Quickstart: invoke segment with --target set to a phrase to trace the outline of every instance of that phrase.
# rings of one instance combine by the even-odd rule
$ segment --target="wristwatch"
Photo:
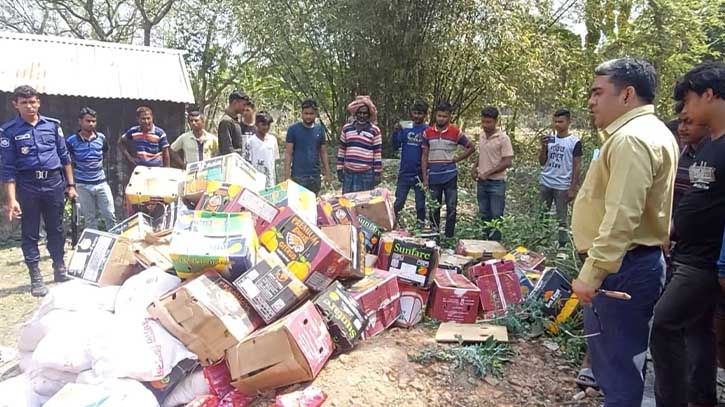
[[[66,185],[66,189],[72,187],[73,187],[77,186],[73,183],[68,184]]]

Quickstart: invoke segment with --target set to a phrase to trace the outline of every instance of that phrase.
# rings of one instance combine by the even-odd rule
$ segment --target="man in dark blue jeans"
[[[309,99],[302,102],[301,109],[301,122],[294,124],[287,129],[284,168],[285,180],[290,179],[318,195],[321,188],[321,162],[326,184],[331,182],[324,129],[320,124],[316,124],[317,114],[317,103],[313,100]]]
[[[422,183],[421,168],[421,161],[423,133],[428,126],[425,120],[428,113],[428,104],[423,101],[416,101],[411,109],[412,126],[399,128],[393,135],[392,139],[395,150],[401,149],[399,173],[395,195],[394,211],[397,219],[406,202],[410,189],[414,188],[417,224],[418,228],[423,228],[425,221],[425,198],[423,190],[419,184]]]
[[[423,145],[422,143],[423,153],[421,159],[421,164],[424,187],[429,188],[433,199],[441,205],[445,193],[446,214],[445,237],[450,238],[454,236],[457,213],[457,180],[458,174],[457,163],[469,157],[475,149],[473,145],[460,129],[450,123],[452,106],[447,102],[440,102],[436,108],[436,124],[427,128],[424,132]],[[441,223],[440,214],[440,207],[431,210],[431,218],[432,226],[439,232]],[[455,156],[460,145],[466,150],[461,155]]]
[[[486,107],[481,112],[481,126],[483,130],[479,142],[479,158],[473,169],[473,176],[477,183],[477,199],[479,207],[479,214],[482,220],[487,222],[502,217],[505,209],[506,171],[512,164],[514,154],[510,138],[501,130],[497,128],[497,124],[499,113],[495,107]],[[501,240],[501,234],[499,230],[489,230],[487,238],[493,240]]]

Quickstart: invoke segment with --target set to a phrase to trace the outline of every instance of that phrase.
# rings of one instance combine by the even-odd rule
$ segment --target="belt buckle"
[[[38,179],[46,179],[48,176],[48,171],[46,170],[36,170],[35,173],[35,178]]]

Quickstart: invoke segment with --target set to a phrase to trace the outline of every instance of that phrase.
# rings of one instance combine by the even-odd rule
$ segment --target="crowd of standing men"
[[[588,104],[595,123],[605,137],[600,150],[596,150],[580,190],[579,176],[583,153],[580,138],[568,132],[572,114],[563,108],[553,114],[554,133],[542,136],[539,158],[542,169],[539,192],[546,209],[554,204],[559,222],[559,244],[568,244],[568,203],[575,199],[571,227],[576,248],[587,259],[572,287],[585,307],[585,325],[591,369],[605,395],[605,406],[639,406],[642,400],[646,351],[651,349],[656,375],[657,406],[715,406],[716,344],[713,323],[718,305],[722,314],[721,289],[725,284],[725,64],[708,62],[691,70],[676,84],[675,95],[680,122],[677,132],[684,146],[681,150],[665,125],[654,114],[656,72],[648,62],[623,57],[597,66]],[[16,88],[12,102],[19,115],[0,127],[0,150],[9,218],[21,218],[23,254],[30,273],[32,295],[41,296],[47,294],[38,265],[40,216],[45,222],[55,281],[66,281],[62,217],[65,197],[79,198],[86,220],[95,224],[97,217],[109,228],[115,223],[113,200],[102,166],[108,148],[106,136],[96,131],[96,112],[86,107],[79,114],[78,131],[66,138],[58,121],[39,114],[40,95],[28,85]],[[231,93],[216,135],[206,132],[203,112],[188,111],[189,130],[170,144],[164,131],[154,124],[153,113],[147,106],[136,109],[138,124],[117,139],[122,153],[131,166],[179,166],[220,155],[237,152],[267,177],[269,187],[277,182],[276,163],[280,158],[277,138],[269,132],[273,119],[267,112],[257,112],[249,96],[237,91]],[[477,145],[451,122],[452,105],[442,100],[432,110],[428,125],[429,105],[419,100],[410,107],[410,120],[396,127],[391,139],[401,155],[394,208],[397,215],[404,208],[410,189],[414,190],[417,223],[422,228],[428,219],[435,230],[441,228],[440,204],[446,204],[445,237],[454,237],[457,211],[459,163],[471,157]],[[359,96],[346,107],[350,116],[339,137],[336,172],[344,193],[374,189],[382,180],[382,135],[376,124],[377,109],[368,96]],[[493,106],[481,109],[481,135],[478,142],[478,160],[471,164],[481,219],[488,221],[504,216],[507,171],[515,158],[510,138],[498,127],[499,111]],[[306,99],[301,105],[301,121],[287,128],[282,179],[292,179],[318,195],[323,181],[331,182],[324,126],[317,122],[317,102]],[[601,289],[630,293],[631,301],[623,301],[596,294]],[[500,232],[493,228],[480,238],[500,240]],[[426,212],[426,192],[440,205]]]

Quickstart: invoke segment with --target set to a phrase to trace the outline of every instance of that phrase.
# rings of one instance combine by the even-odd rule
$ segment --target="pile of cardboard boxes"
[[[555,317],[572,292],[567,280],[556,269],[541,274],[544,257],[520,247],[510,252],[496,242],[461,240],[455,254],[442,252],[434,241],[415,238],[396,227],[390,191],[382,188],[358,193],[317,198],[313,193],[289,180],[265,191],[264,178],[235,153],[190,165],[186,172],[141,167],[134,172],[126,191],[130,209],[136,213],[108,233],[85,229],[70,262],[69,274],[99,285],[120,285],[132,275],[154,265],[185,280],[183,284],[148,304],[148,313],[198,357],[206,375],[221,370],[236,391],[246,396],[314,379],[332,355],[352,349],[358,341],[375,336],[391,326],[412,327],[427,315],[432,319],[468,324],[505,313],[510,305],[532,296],[543,299]]]

